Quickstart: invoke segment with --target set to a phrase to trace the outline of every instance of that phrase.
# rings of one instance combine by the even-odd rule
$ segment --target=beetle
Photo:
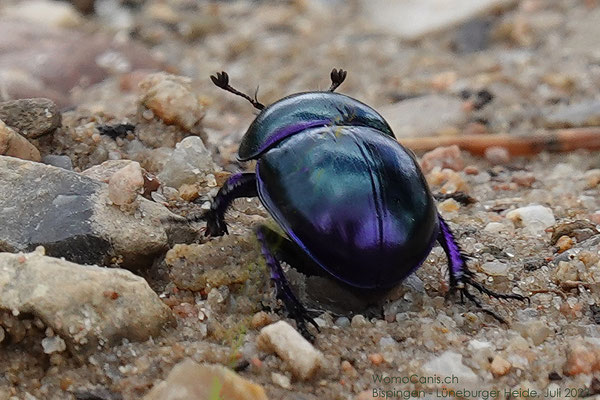
[[[347,71],[333,69],[330,76],[332,83],[328,90],[304,92],[290,95],[266,107],[256,99],[231,87],[227,73],[222,72],[210,77],[215,85],[248,100],[260,112],[248,128],[239,146],[238,157],[240,161],[256,160],[255,173],[237,173],[230,176],[213,199],[209,210],[193,220],[206,220],[205,236],[220,236],[227,233],[224,213],[236,198],[258,196],[262,204],[288,237],[278,237],[277,241],[308,257],[322,272],[352,287],[368,290],[387,290],[397,285],[421,265],[437,241],[448,257],[450,287],[500,321],[505,321],[493,312],[484,308],[469,287],[495,298],[525,300],[524,295],[495,293],[473,279],[473,274],[467,267],[466,258],[448,225],[437,211],[434,199],[414,154],[399,143],[385,119],[371,107],[351,97],[334,92],[347,76]],[[307,327],[308,323],[318,327],[291,289],[273,247],[273,237],[279,235],[262,224],[255,230],[278,295],[304,337],[313,338]]]

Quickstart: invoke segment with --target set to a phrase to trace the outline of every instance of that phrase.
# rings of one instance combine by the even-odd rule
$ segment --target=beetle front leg
[[[308,330],[307,323],[311,323],[319,332],[319,328],[315,321],[310,317],[307,310],[294,294],[279,262],[274,256],[272,251],[269,247],[269,243],[267,237],[271,230],[262,224],[256,230],[256,234],[261,245],[261,250],[264,257],[269,268],[271,280],[275,283],[277,297],[282,300],[290,317],[296,321],[297,327],[301,334],[310,342],[314,342],[314,337]]]
[[[509,294],[499,293],[488,289],[478,282],[473,279],[473,272],[468,269],[466,262],[466,258],[449,227],[445,220],[438,214],[439,226],[438,241],[447,255],[449,266],[450,283],[451,289],[458,289],[461,293],[461,297],[463,296],[470,300],[484,312],[490,315],[502,323],[507,323],[504,319],[492,311],[484,308],[476,297],[468,290],[468,286],[471,286],[480,292],[495,298],[504,299],[529,300],[528,298],[517,294]]]
[[[256,185],[256,178],[255,173],[237,173],[230,176],[220,189],[212,201],[210,209],[201,215],[181,220],[177,220],[174,222],[183,222],[206,221],[207,224],[205,232],[205,236],[221,236],[228,232],[224,217],[225,213],[235,199],[245,197],[255,197],[258,195]]]

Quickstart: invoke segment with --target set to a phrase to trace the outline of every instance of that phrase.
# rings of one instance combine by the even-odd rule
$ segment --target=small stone
[[[124,205],[133,203],[136,200],[137,196],[143,192],[144,183],[144,179],[140,165],[136,161],[129,164],[116,172],[115,172],[109,180],[108,187],[108,195],[111,201],[116,205]]]
[[[378,353],[373,353],[375,354],[370,354],[368,357],[369,361],[374,365],[378,365],[382,364],[384,360],[382,355]]]
[[[524,338],[529,338],[532,340],[533,344],[537,346],[544,342],[544,341],[552,332],[552,331],[543,320],[533,320],[528,322],[515,324],[515,328],[519,331]]]
[[[10,156],[26,160],[36,161],[37,162],[41,161],[41,156],[39,150],[25,138],[17,133],[6,125],[1,119],[0,122],[0,155]]]
[[[1,344],[4,340],[6,336],[4,328],[1,325],[0,328],[0,342]]]
[[[51,354],[55,352],[62,352],[66,350],[66,345],[63,339],[58,336],[54,336],[50,337],[47,337],[42,340],[42,346],[45,354]]]
[[[539,205],[529,205],[529,206],[518,208],[507,213],[506,217],[512,221],[517,226],[521,226],[529,232],[533,234],[543,234],[546,228],[555,224],[555,219],[552,211],[550,208]]]
[[[285,389],[290,389],[291,385],[290,378],[285,375],[276,372],[272,372],[271,377],[273,383]]]
[[[254,329],[259,329],[272,323],[272,319],[270,315],[263,311],[261,311],[254,314],[251,321],[251,324]]]
[[[561,253],[570,249],[574,244],[574,242],[572,238],[568,236],[564,235],[558,239],[556,243],[556,247],[558,248],[558,253]]]
[[[139,85],[141,92],[140,104],[149,109],[157,116],[167,124],[174,124],[179,126],[187,131],[194,133],[200,133],[201,130],[200,123],[204,115],[204,110],[197,96],[192,92],[190,79],[182,76],[173,75],[162,72],[148,75]]]
[[[595,188],[600,182],[600,169],[593,169],[586,171],[584,174],[584,178],[586,182],[586,188],[589,189]]]
[[[578,343],[571,344],[568,351],[567,360],[563,368],[564,375],[572,376],[580,374],[589,374],[594,372],[600,370],[600,351],[597,347],[588,345],[587,343],[581,342],[576,342]]]
[[[257,343],[259,347],[265,350],[274,352],[287,363],[292,373],[297,379],[304,380],[310,379],[321,367],[323,363],[323,354],[318,350],[290,325],[284,321],[280,321],[262,329],[257,339]]]
[[[494,234],[499,233],[506,230],[506,228],[503,223],[497,222],[490,222],[484,227],[484,231],[490,233]]]
[[[559,282],[573,281],[577,281],[579,276],[577,267],[573,263],[566,261],[559,261],[558,265],[554,273],[555,278]]]
[[[511,266],[508,264],[497,261],[492,261],[490,262],[486,262],[481,265],[482,271],[489,275],[494,276],[506,276]]]
[[[464,112],[462,100],[456,97],[444,95],[433,94],[404,100],[398,103],[385,106],[378,109],[390,125],[397,138],[410,137],[417,137],[442,134],[449,129],[461,126],[466,123],[468,114]]]
[[[206,148],[200,137],[196,136],[191,136],[184,139],[178,144],[165,165],[164,169],[158,174],[158,179],[165,185],[177,188],[184,184],[194,184],[205,180],[207,174],[214,172],[217,168],[212,159],[211,153]]]
[[[438,209],[443,212],[447,213],[454,212],[458,211],[460,208],[460,204],[455,200],[451,198],[447,199],[442,202],[438,204]]]
[[[42,162],[45,164],[65,169],[65,170],[72,171],[73,167],[71,159],[67,156],[55,155],[47,155],[42,158]]]
[[[49,25],[54,27],[67,28],[72,28],[81,24],[83,20],[80,14],[76,11],[72,5],[65,2],[58,2],[46,0],[26,0],[18,3],[15,6],[9,7],[5,10],[5,15],[13,18],[26,20],[31,23]]]
[[[56,105],[52,100],[43,98],[35,98],[33,99],[23,99],[0,102],[0,119],[23,136],[29,139],[33,139],[52,132],[61,125],[61,114]]]
[[[354,315],[351,321],[351,325],[353,328],[357,328],[368,325],[368,322],[364,316],[360,314]]]
[[[506,148],[497,146],[493,146],[487,148],[484,153],[487,160],[494,165],[502,165],[507,164],[510,160],[510,154]]]
[[[512,182],[516,183],[520,186],[530,188],[536,180],[535,175],[531,173],[523,171],[518,171],[513,174],[512,178]]]
[[[479,170],[476,166],[470,165],[468,166],[466,166],[463,171],[468,175],[477,175],[479,174]]]
[[[496,355],[493,360],[491,364],[491,372],[497,377],[506,375],[510,370],[512,366],[510,362],[509,362],[499,355]]]
[[[343,328],[350,326],[350,320],[346,317],[338,317],[335,321],[335,325],[340,327]]]
[[[231,370],[221,365],[199,364],[188,358],[173,367],[166,379],[158,384],[145,396],[143,400],[176,400],[205,399],[250,400],[268,400],[262,387],[243,378]]]
[[[434,167],[447,168],[457,171],[464,169],[464,162],[459,147],[456,145],[446,147],[439,147],[424,154],[421,159],[421,165],[422,169],[425,174],[429,173]]]
[[[478,376],[467,366],[463,364],[461,354],[449,350],[425,363],[422,368],[425,373],[434,374],[438,375],[442,377],[453,376],[457,377],[460,386],[457,387],[467,388],[472,387],[478,383]]]
[[[588,100],[578,103],[551,107],[543,111],[546,127],[558,128],[589,126],[596,126],[600,124],[600,100]]]
[[[182,199],[186,201],[191,202],[198,198],[199,196],[198,188],[196,185],[192,184],[182,184],[178,189],[178,191]]]
[[[340,365],[340,367],[343,373],[350,376],[355,376],[357,375],[357,371],[356,370],[349,361],[345,360],[343,360]]]

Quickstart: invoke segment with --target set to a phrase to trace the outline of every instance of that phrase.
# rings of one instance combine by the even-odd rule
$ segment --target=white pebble
[[[257,344],[262,350],[275,352],[282,359],[286,361],[293,375],[298,379],[305,380],[313,376],[323,363],[323,355],[309,342],[289,324],[284,321],[279,321],[263,328],[257,338]]]
[[[529,232],[533,234],[543,234],[546,228],[555,224],[555,219],[552,211],[550,208],[539,205],[529,205],[529,206],[518,208],[507,213],[506,217],[518,226],[521,226]]]
[[[66,350],[66,345],[63,339],[58,336],[54,336],[50,337],[47,337],[42,340],[42,346],[45,354],[50,354],[56,352],[62,352]]]

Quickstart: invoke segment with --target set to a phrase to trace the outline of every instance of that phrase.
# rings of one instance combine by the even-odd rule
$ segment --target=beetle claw
[[[328,91],[332,92],[343,83],[347,75],[347,71],[340,69],[339,70],[334,68],[331,72],[330,74],[330,78],[332,82],[332,83]]]
[[[207,225],[206,226],[204,234],[207,237],[212,237],[223,236],[224,234],[228,234],[227,226],[223,218],[218,216],[212,209],[203,214],[202,219],[206,220]]]

